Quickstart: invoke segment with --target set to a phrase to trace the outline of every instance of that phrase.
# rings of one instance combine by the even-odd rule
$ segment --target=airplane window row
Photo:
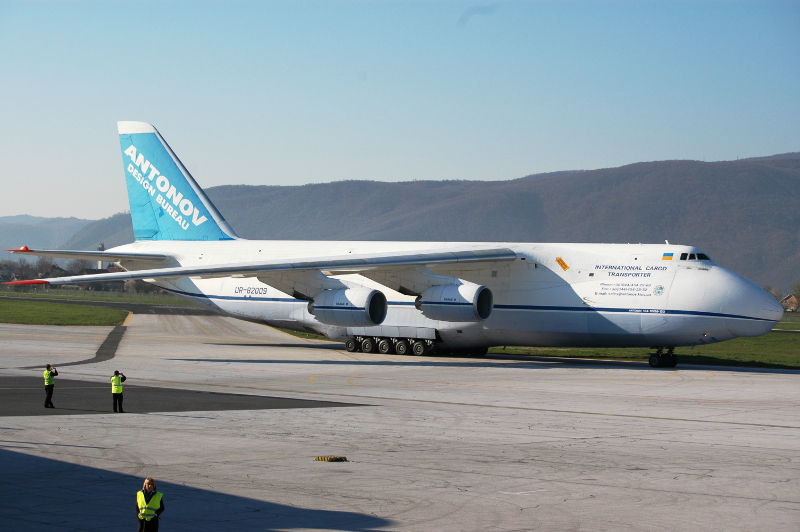
[[[705,260],[709,261],[711,260],[706,254],[700,253],[696,254],[692,254],[682,253],[680,256],[680,260]]]

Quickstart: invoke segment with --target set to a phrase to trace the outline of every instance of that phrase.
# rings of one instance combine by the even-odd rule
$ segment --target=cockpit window
[[[680,260],[704,260],[709,261],[711,260],[706,254],[702,253],[693,254],[685,253],[680,253]]]

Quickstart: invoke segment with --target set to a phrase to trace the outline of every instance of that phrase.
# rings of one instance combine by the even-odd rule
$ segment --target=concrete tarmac
[[[9,415],[5,403],[0,412],[0,502],[5,528],[25,530],[133,530],[135,494],[145,476],[154,476],[166,498],[161,530],[493,530],[796,530],[800,529],[800,372],[699,367],[654,370],[641,363],[542,360],[522,357],[422,358],[345,352],[341,344],[302,340],[265,327],[218,316],[134,315],[111,359],[60,369],[54,402],[59,407],[59,382],[105,388],[115,368],[127,374],[125,407],[133,414],[87,412],[64,415]],[[0,325],[0,385],[41,377],[41,371],[18,368],[91,360],[113,328]],[[210,392],[248,397],[228,410],[207,406],[189,411],[152,411],[137,404],[127,386],[147,388],[147,394]],[[34,409],[42,408],[44,390],[35,397],[0,394],[2,402],[36,401]],[[258,408],[261,400],[298,400],[291,408]],[[319,455],[346,455],[348,462],[315,462]]]

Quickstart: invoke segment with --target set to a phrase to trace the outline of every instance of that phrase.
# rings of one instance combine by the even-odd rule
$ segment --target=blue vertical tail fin
[[[186,240],[195,241],[232,240],[238,237],[156,129],[146,122],[118,122],[118,126],[135,240]]]

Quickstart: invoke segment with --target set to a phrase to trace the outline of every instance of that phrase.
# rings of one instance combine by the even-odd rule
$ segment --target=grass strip
[[[785,312],[781,320],[775,327],[776,329],[789,330],[800,330],[800,313],[796,312]]]
[[[121,324],[127,316],[128,312],[120,310],[96,307],[40,302],[4,300],[0,299],[0,323],[6,323],[38,325],[116,326]]]
[[[15,289],[11,287],[0,287],[0,298],[5,297],[43,298],[52,299],[79,300],[113,302],[140,303],[175,306],[192,306],[191,302],[170,294],[150,293],[141,293],[109,292],[82,290],[72,290],[39,288]]]

